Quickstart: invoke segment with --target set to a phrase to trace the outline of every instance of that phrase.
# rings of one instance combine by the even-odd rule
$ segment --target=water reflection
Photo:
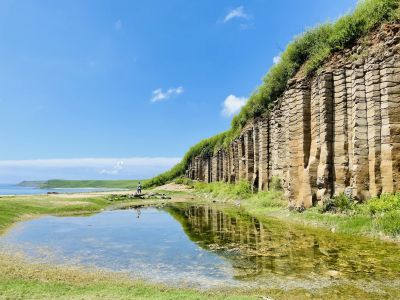
[[[311,230],[268,219],[260,221],[243,213],[239,210],[234,211],[207,205],[199,206],[191,206],[187,204],[174,204],[161,209],[151,208],[140,208],[133,210],[109,211],[87,217],[45,217],[21,223],[0,238],[0,250],[22,251],[25,255],[45,262],[86,265],[129,273],[133,277],[176,285],[187,285],[204,287],[243,286],[285,289],[319,289],[325,287],[350,285],[362,289],[392,288],[399,289],[400,267],[400,247],[395,244],[385,243],[375,240]]]
[[[262,222],[250,216],[236,213],[229,215],[211,206],[188,206],[182,205],[173,207],[167,209],[182,225],[187,235],[195,242],[204,248],[217,253],[230,261],[233,267],[235,278],[242,280],[283,275],[286,279],[291,277],[302,278],[339,278],[377,280],[398,279],[400,275],[400,258],[399,247],[394,244],[385,243],[375,240],[308,230],[270,220]]]

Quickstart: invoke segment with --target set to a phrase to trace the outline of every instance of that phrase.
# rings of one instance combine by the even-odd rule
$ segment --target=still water
[[[161,208],[145,208],[133,210],[106,211],[89,217],[44,217],[18,224],[0,238],[0,247],[5,251],[19,251],[36,260],[68,265],[75,264],[98,267],[109,270],[127,272],[133,277],[171,285],[204,287],[225,286],[237,286],[290,289],[302,288],[317,289],[340,283],[358,287],[365,290],[372,289],[399,288],[400,270],[400,247],[395,244],[316,231],[308,231],[273,220],[268,220],[263,222],[244,214],[227,214],[213,206],[190,206],[185,203]]]

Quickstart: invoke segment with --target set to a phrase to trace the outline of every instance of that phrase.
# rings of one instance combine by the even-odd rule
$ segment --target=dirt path
[[[154,188],[154,190],[171,191],[188,191],[192,190],[187,186],[182,184],[171,183],[170,183]]]

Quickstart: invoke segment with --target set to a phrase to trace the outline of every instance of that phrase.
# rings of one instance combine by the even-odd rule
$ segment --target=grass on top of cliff
[[[289,221],[326,228],[345,233],[366,235],[380,237],[399,238],[400,234],[400,193],[392,194],[384,194],[362,203],[358,203],[341,194],[331,199],[326,200],[322,205],[310,208],[301,213],[289,209],[287,200],[285,200],[278,181],[274,179],[272,182],[272,187],[270,191],[264,191],[256,193],[252,193],[250,184],[246,181],[242,181],[235,185],[219,182],[210,183],[194,182],[187,180],[183,183],[193,186],[198,193],[206,193],[216,199],[224,201],[232,201],[237,205],[239,205],[251,215],[258,217],[265,217],[266,215]]]
[[[189,149],[182,161],[170,170],[151,179],[146,185],[151,186],[161,185],[183,174],[187,168],[190,161],[194,156],[212,154],[218,149],[226,146],[239,135],[240,131],[249,120],[260,116],[271,110],[276,100],[280,98],[287,88],[289,80],[294,77],[302,67],[306,74],[311,74],[323,65],[329,58],[333,54],[351,47],[359,40],[370,33],[384,23],[400,20],[400,7],[399,0],[364,0],[359,2],[354,11],[341,17],[337,21],[317,26],[298,36],[289,44],[281,55],[279,63],[272,66],[265,76],[262,83],[251,96],[238,115],[233,118],[231,128],[227,131],[201,141]]]

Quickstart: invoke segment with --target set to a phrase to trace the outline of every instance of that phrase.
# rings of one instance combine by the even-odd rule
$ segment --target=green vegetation
[[[288,210],[288,202],[283,197],[278,178],[273,182],[277,185],[267,192],[264,191],[252,194],[249,182],[243,181],[236,185],[219,182],[210,183],[194,182],[192,184],[197,192],[210,194],[216,199],[227,201],[239,201],[241,207],[245,209],[249,214],[258,217],[263,216],[267,213],[269,217],[275,217],[286,221],[306,224],[320,226],[346,233],[376,236],[385,236],[393,238],[397,238],[400,234],[400,193],[394,194],[384,194],[379,197],[373,198],[364,203],[358,203],[349,198],[344,194],[340,194],[332,199],[328,199],[323,202],[321,206],[308,209],[301,213]]]
[[[42,195],[33,196],[9,196],[0,198],[0,233],[1,233],[12,224],[27,216],[42,215],[42,214],[67,215],[90,213],[97,212],[108,205],[108,201],[100,197],[84,198],[64,198],[57,195],[52,196]]]
[[[145,184],[145,180],[86,180],[67,180],[53,179],[44,182],[40,184],[39,188],[99,188],[113,188],[132,189],[136,188],[138,182],[140,181]]]
[[[241,130],[248,120],[267,114],[277,100],[287,88],[288,82],[302,68],[304,75],[310,75],[318,69],[333,54],[354,45],[357,41],[371,32],[385,22],[400,20],[400,5],[398,0],[365,0],[360,2],[353,12],[342,17],[333,23],[327,23],[316,27],[295,38],[281,55],[281,60],[270,69],[264,78],[260,87],[250,96],[249,100],[238,115],[233,119],[231,128],[227,131],[202,141],[190,148],[181,162],[169,171],[155,177],[148,182],[148,186],[161,185],[183,174],[192,158],[199,155],[207,156],[219,149],[226,146],[237,137]]]
[[[44,181],[23,181],[19,183],[18,186],[27,187],[34,187],[38,188],[44,183],[46,182]]]
[[[208,291],[202,292],[191,289],[179,288],[173,288],[131,280],[121,275],[102,272],[89,271],[76,268],[60,267],[55,267],[39,264],[30,264],[19,258],[7,255],[0,255],[0,298],[5,299],[123,299],[220,299],[257,299],[257,297],[239,290],[230,290],[229,292],[217,291]]]

